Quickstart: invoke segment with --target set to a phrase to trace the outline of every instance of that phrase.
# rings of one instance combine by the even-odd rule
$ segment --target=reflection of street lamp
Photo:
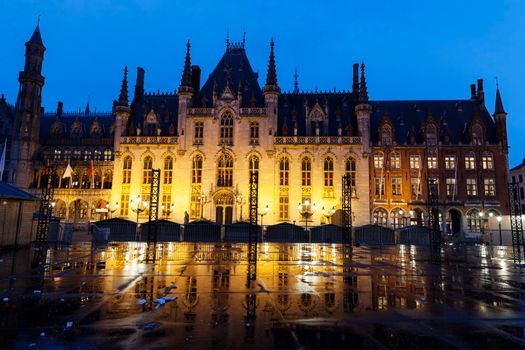
[[[111,218],[112,214],[116,212],[118,210],[119,204],[120,203],[116,202],[115,203],[113,207],[115,209],[111,209],[111,205],[108,200],[107,203],[108,203],[108,207],[107,207],[110,218]]]
[[[161,208],[163,212],[163,216],[167,216],[169,217],[173,211],[174,211],[175,207],[173,203],[172,202],[169,206],[169,209],[166,209],[166,207],[163,203],[161,206]]]
[[[502,245],[502,232],[501,228],[502,216],[500,215],[496,218],[498,222],[499,231],[500,245]]]
[[[308,228],[308,221],[309,217],[312,217],[316,209],[315,203],[311,204],[310,203],[309,199],[305,199],[303,203],[299,203],[297,208],[301,215],[305,220],[305,229],[307,232]]]
[[[202,221],[203,217],[203,213],[204,205],[208,203],[209,201],[207,197],[204,193],[205,192],[201,192],[200,197],[201,208],[200,213],[200,218]]]
[[[240,205],[240,221],[243,221],[243,207],[245,203],[246,205],[246,201],[242,194],[237,198],[237,204]]]
[[[325,216],[329,223],[332,223],[332,217],[335,213],[336,212],[335,207],[331,207],[333,208],[328,212],[327,213],[325,209],[323,206],[321,211],[324,216]]]
[[[268,215],[269,210],[269,206],[267,204],[266,207],[265,206],[264,211],[260,212],[259,214],[261,218],[261,229],[263,226],[263,218],[267,213]]]
[[[147,209],[148,205],[148,201],[146,200],[142,201],[140,195],[138,195],[135,203],[134,199],[130,200],[130,209],[137,214],[137,220],[136,218],[137,224],[139,221],[139,214],[143,212]]]

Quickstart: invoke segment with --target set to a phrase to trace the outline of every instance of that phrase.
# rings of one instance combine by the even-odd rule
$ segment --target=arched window
[[[382,169],[384,165],[384,154],[380,152],[376,153],[375,153],[373,157],[374,164],[374,168],[377,169]]]
[[[347,158],[345,162],[345,175],[350,176],[351,182],[351,190],[352,196],[356,197],[356,163],[355,159],[351,158]]]
[[[132,159],[130,156],[126,156],[123,161],[123,177],[122,184],[130,184],[131,182]]]
[[[254,155],[250,157],[249,162],[249,174],[250,176],[252,172],[254,172],[258,173],[259,171],[259,157],[255,155]]]
[[[217,177],[217,187],[229,187],[233,186],[233,159],[231,155],[227,152],[223,152],[219,158],[218,162]]]
[[[404,211],[400,208],[396,208],[392,210],[390,215],[391,219],[392,227],[394,229],[398,228],[404,225],[405,224],[403,221]]]
[[[112,150],[110,149],[105,149],[103,154],[104,156],[104,161],[111,161],[113,157],[112,152]]]
[[[94,172],[94,178],[93,176],[94,183],[94,185],[93,183],[95,189],[101,189],[102,187],[102,174],[100,170],[98,170]]]
[[[480,211],[477,209],[473,209],[468,212],[466,217],[467,221],[467,228],[469,232],[480,232],[481,228],[481,220]]]
[[[301,162],[301,170],[302,186],[311,186],[311,159],[308,157],[304,157]]]
[[[143,165],[143,184],[151,184],[152,178],[152,158],[151,156],[147,156],[144,158]]]
[[[86,171],[82,174],[81,183],[81,188],[85,189],[90,188],[91,184],[91,180]]]
[[[230,113],[226,112],[221,116],[220,125],[220,144],[232,145],[233,143],[233,117]]]
[[[283,157],[280,159],[279,166],[279,180],[280,186],[288,186],[289,184],[289,161],[288,157]]]
[[[482,155],[482,168],[485,170],[492,170],[494,169],[494,165],[493,156],[491,153],[487,152]]]
[[[250,145],[258,145],[259,143],[259,123],[257,122],[251,122],[250,125]]]
[[[111,170],[106,170],[104,173],[103,185],[103,189],[111,189],[112,187],[112,179],[113,175]]]
[[[85,149],[84,152],[84,161],[87,161],[92,159],[92,154],[91,150],[87,149]]]
[[[56,149],[55,147],[53,156],[54,160],[60,160],[61,158],[61,149],[57,148]]]
[[[434,125],[430,125],[427,127],[426,134],[426,139],[427,145],[429,145],[433,146],[437,144],[437,135],[436,128]]]
[[[197,155],[193,158],[192,167],[192,183],[195,184],[200,184],[202,181],[202,172],[203,160],[202,156],[198,155]]]
[[[73,159],[79,160],[81,157],[81,150],[79,149],[75,149],[73,152]]]
[[[101,151],[99,149],[95,149],[93,152],[93,159],[98,161],[101,160]]]
[[[479,124],[475,124],[472,128],[472,143],[475,145],[482,145],[483,143],[483,133],[482,128]]]
[[[333,186],[334,168],[333,159],[330,157],[326,157],[324,161],[324,186],[327,187],[331,187]]]
[[[70,149],[66,149],[65,151],[64,149],[64,160],[70,160],[71,158],[71,151]]]
[[[387,219],[388,215],[386,210],[382,208],[378,208],[374,210],[373,215],[373,223],[377,225],[386,226],[387,224]]]
[[[171,156],[167,156],[164,160],[164,170],[163,183],[166,184],[172,184],[173,174],[173,159]]]

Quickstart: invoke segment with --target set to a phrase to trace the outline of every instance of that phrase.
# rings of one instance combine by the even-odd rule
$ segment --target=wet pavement
[[[525,275],[514,266],[511,248],[476,246],[445,246],[437,252],[421,246],[353,247],[350,258],[345,258],[343,246],[334,244],[259,244],[256,281],[253,288],[247,288],[247,244],[214,244],[168,243],[159,245],[156,263],[145,263],[146,244],[133,242],[115,244],[97,249],[85,244],[48,250],[46,260],[40,267],[32,268],[32,248],[0,253],[0,349],[7,349],[249,349],[336,349],[340,348],[389,349],[511,349],[524,347],[525,309]],[[255,310],[250,309],[248,300],[254,300]]]

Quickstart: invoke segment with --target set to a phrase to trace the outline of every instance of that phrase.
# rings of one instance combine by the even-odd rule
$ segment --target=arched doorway
[[[446,232],[452,236],[456,236],[460,234],[461,230],[462,222],[462,216],[460,211],[456,209],[450,209],[447,213],[447,227]]]
[[[231,192],[220,192],[215,196],[214,201],[216,210],[215,217],[216,223],[223,225],[227,225],[232,223],[233,219],[233,213],[234,197]]]

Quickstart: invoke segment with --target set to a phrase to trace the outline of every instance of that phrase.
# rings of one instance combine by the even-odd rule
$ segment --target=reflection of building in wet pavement
[[[146,249],[145,243],[120,243],[98,250],[80,246],[49,251],[44,274],[29,270],[29,250],[21,250],[14,256],[4,255],[0,264],[0,296],[10,298],[0,305],[1,343],[6,348],[46,329],[46,336],[35,341],[57,341],[67,321],[73,321],[75,335],[82,343],[100,347],[165,347],[184,343],[189,348],[244,348],[248,341],[261,348],[315,344],[321,347],[370,346],[402,347],[408,335],[423,347],[434,348],[455,343],[497,339],[501,344],[522,345],[521,341],[501,328],[515,330],[515,322],[521,322],[520,303],[522,292],[515,280],[510,255],[501,250],[490,251],[484,247],[457,248],[445,246],[442,266],[431,265],[428,249],[406,246],[381,248],[359,247],[353,249],[350,263],[343,265],[341,245],[299,244],[260,244],[257,279],[254,290],[246,289],[246,245],[200,244],[161,244],[156,266],[144,264]],[[258,298],[253,338],[246,336],[247,295],[255,292]],[[452,317],[462,332],[449,328],[444,320]],[[470,333],[479,335],[479,340],[471,339]]]

